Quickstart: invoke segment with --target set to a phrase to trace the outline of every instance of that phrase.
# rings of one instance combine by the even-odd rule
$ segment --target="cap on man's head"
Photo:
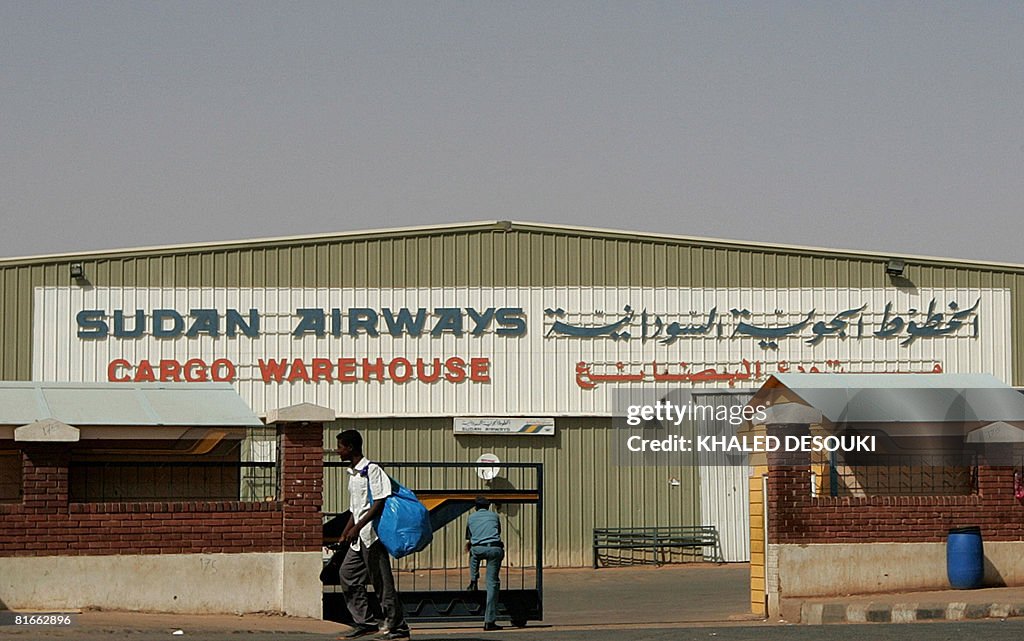
[[[479,509],[487,509],[490,505],[490,501],[486,497],[482,496],[477,496],[475,500],[475,506]]]

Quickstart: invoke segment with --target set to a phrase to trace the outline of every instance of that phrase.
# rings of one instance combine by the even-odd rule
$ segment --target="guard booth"
[[[500,517],[505,553],[500,575],[499,618],[522,628],[529,621],[543,620],[542,552],[543,548],[543,466],[539,463],[508,463],[488,462],[483,469],[479,463],[384,462],[380,464],[390,476],[413,491],[429,511],[434,534],[433,542],[424,550],[393,562],[397,592],[409,622],[471,622],[483,620],[486,598],[484,561],[481,565],[480,590],[466,591],[469,580],[469,558],[464,548],[467,520],[477,496],[485,496]],[[333,452],[326,452],[324,465],[325,484],[323,537],[325,547],[336,542],[349,517],[346,466]],[[336,579],[327,579],[324,586],[323,619],[352,624],[341,587]]]
[[[0,391],[0,609],[50,611],[90,608],[199,614],[272,611],[294,616],[320,617],[322,597],[318,588],[322,422],[335,419],[332,411],[313,414],[302,406],[269,411],[271,426],[260,420],[229,383],[89,383],[2,381]]]

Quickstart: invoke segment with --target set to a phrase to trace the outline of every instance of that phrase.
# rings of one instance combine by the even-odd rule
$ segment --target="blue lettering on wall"
[[[336,307],[331,310],[331,335],[336,338],[343,336],[342,323],[342,311]]]
[[[379,336],[377,329],[378,316],[375,310],[367,308],[349,308],[349,335],[357,336],[361,328],[367,335],[375,337]]]
[[[296,337],[300,337],[308,333],[312,333],[319,337],[323,337],[325,332],[324,323],[325,319],[323,310],[318,308],[301,308],[296,310],[296,314],[300,317],[300,320],[291,334]]]
[[[495,317],[497,322],[501,327],[496,330],[496,334],[503,336],[525,336],[527,328],[525,316],[522,308],[502,308],[496,311]]]
[[[422,334],[427,317],[426,309],[420,307],[417,311],[414,319],[409,309],[405,308],[399,309],[397,315],[393,313],[391,309],[387,308],[381,310],[385,321],[388,333],[394,336],[398,337],[402,336],[406,333],[413,337],[418,337]]]
[[[311,335],[321,338],[329,334],[336,338],[346,335],[377,337],[384,333],[396,338],[430,336],[435,338],[448,334],[460,337],[468,331],[472,336],[481,336],[491,331],[500,336],[523,336],[528,331],[523,308],[487,308],[481,311],[471,307],[405,308],[353,308],[296,308],[294,314],[297,319],[290,334],[297,338]],[[201,336],[235,338],[241,336],[258,339],[261,329],[261,315],[259,309],[249,309],[246,314],[235,309],[194,308],[186,314],[174,309],[160,308],[148,312],[142,309],[122,310],[85,309],[78,312],[76,318],[78,337],[83,339],[136,338],[148,335],[159,339],[196,338]]]
[[[439,318],[430,334],[434,337],[440,337],[444,332],[448,332],[458,337],[462,336],[463,332],[462,327],[462,312],[461,308],[435,308],[434,312]]]
[[[77,334],[79,338],[105,338],[109,332],[109,328],[104,318],[104,310],[82,310],[77,314],[76,319],[79,329]]]
[[[152,336],[160,338],[174,338],[180,336],[184,327],[184,319],[176,310],[168,309],[159,309],[152,312]],[[165,324],[166,320],[170,320],[171,325],[168,329]]]
[[[120,338],[132,338],[141,337],[145,332],[145,322],[146,318],[143,310],[137,310],[134,314],[134,326],[130,329],[126,329],[125,318],[125,313],[121,310],[115,310],[114,315],[114,336]]]
[[[260,326],[260,316],[258,310],[254,309],[249,309],[249,317],[247,321],[238,310],[232,309],[228,309],[226,315],[226,329],[225,334],[229,337],[235,337],[240,331],[245,337],[255,338],[259,336]]]
[[[495,314],[495,308],[489,308],[482,313],[472,308],[467,308],[467,313],[474,323],[474,327],[471,331],[472,335],[477,336],[483,335],[491,322]]]
[[[205,334],[214,337],[219,336],[219,316],[216,310],[212,309],[191,309],[191,315],[195,319],[186,333],[186,337],[193,338],[201,334]]]
[[[147,315],[146,310],[115,310],[108,316],[106,310],[81,310],[76,316],[78,338],[89,339],[104,339],[111,336],[118,338],[137,338],[146,335],[163,339],[175,339],[183,336],[191,338],[207,335],[215,338],[221,336],[222,328],[224,335],[232,338],[240,335],[251,338],[258,338],[260,333],[260,312],[256,309],[249,309],[246,315],[234,309],[228,309],[222,314],[216,309],[191,309],[189,313],[190,323],[179,311],[172,309],[156,309]],[[112,325],[107,319],[112,317]]]

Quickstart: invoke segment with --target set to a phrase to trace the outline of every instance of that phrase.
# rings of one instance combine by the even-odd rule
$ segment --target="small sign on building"
[[[477,474],[480,479],[486,481],[491,481],[499,475],[501,468],[495,465],[501,462],[498,457],[492,453],[486,453],[479,456],[476,462],[485,466],[477,467]]]
[[[494,417],[461,418],[456,417],[454,421],[454,431],[455,435],[468,434],[521,435],[542,435],[553,436],[555,431],[555,423],[554,418],[516,418]]]

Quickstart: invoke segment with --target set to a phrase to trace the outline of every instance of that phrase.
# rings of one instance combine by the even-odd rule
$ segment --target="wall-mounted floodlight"
[[[85,280],[84,264],[80,262],[76,262],[69,265],[69,269],[70,277],[75,280]]]
[[[900,277],[904,275],[906,266],[905,261],[897,259],[889,259],[885,266],[885,271],[889,276]]]

